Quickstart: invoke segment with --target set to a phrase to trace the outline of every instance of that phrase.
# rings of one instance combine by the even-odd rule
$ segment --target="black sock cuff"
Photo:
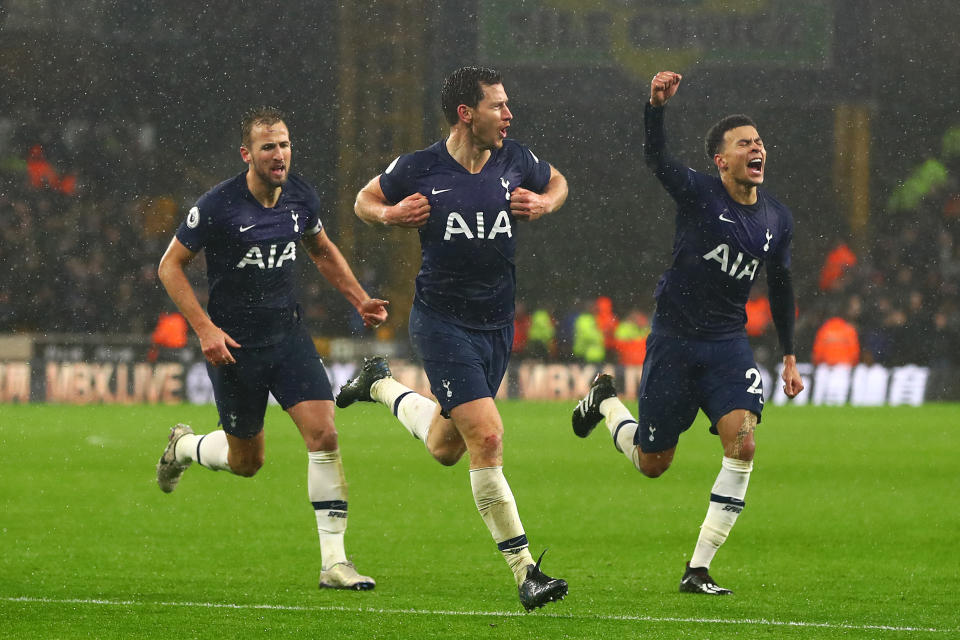
[[[710,493],[710,501],[716,503],[721,504],[730,505],[731,509],[734,509],[738,512],[745,507],[745,501],[737,498]]]
[[[311,503],[315,511],[326,510],[347,512],[348,508],[348,502],[345,500],[332,500],[330,501],[312,501]]]
[[[400,402],[408,395],[413,393],[413,391],[406,391],[399,396],[394,403],[392,411],[394,416],[397,417],[398,415],[398,410]]]
[[[200,457],[200,446],[203,441],[209,434],[209,433],[201,436],[198,441],[196,447],[196,462],[202,466],[202,463]]]
[[[525,533],[521,535],[504,541],[497,544],[498,548],[501,552],[510,552],[515,553],[529,546]]]
[[[639,425],[636,421],[631,419],[627,419],[622,421],[616,428],[613,433],[613,442],[617,450],[623,453],[619,446],[618,441],[618,437],[620,429],[624,427],[625,425],[630,424]]]

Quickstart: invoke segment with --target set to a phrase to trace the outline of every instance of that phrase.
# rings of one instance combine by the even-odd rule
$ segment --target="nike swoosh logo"
[[[430,193],[434,195],[446,192],[452,190],[452,188],[443,189],[439,189],[433,188]]]
[[[736,221],[724,217],[724,214],[720,214],[719,217],[720,220],[726,222],[733,223]]]
[[[244,226],[240,225],[239,231],[242,233],[256,226],[256,224],[252,224],[254,225]]]

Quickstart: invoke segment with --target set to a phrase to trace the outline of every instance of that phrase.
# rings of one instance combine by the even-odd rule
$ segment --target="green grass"
[[[465,460],[450,469],[438,465],[380,406],[364,405],[337,413],[350,496],[348,556],[379,581],[374,592],[329,592],[316,589],[320,558],[314,519],[306,496],[306,455],[292,422],[275,407],[267,416],[267,464],[253,480],[191,467],[175,493],[165,496],[155,486],[154,469],[170,424],[182,420],[205,432],[215,420],[213,407],[77,407],[0,405],[0,638],[131,638],[314,637],[337,638],[858,638],[957,637],[960,571],[956,556],[960,486],[960,406],[870,409],[771,406],[758,433],[758,455],[743,515],[711,568],[716,579],[737,593],[728,599],[677,594],[678,578],[694,544],[720,460],[720,448],[701,420],[682,439],[673,468],[659,480],[643,479],[614,448],[603,428],[583,442],[569,432],[570,403],[505,403],[500,405],[507,426],[505,466],[534,553],[549,547],[543,569],[570,582],[568,599],[531,614],[522,614],[508,571],[473,505]]]

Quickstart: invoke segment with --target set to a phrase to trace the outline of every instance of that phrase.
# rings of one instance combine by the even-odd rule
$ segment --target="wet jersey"
[[[657,302],[652,331],[656,334],[712,340],[718,340],[745,335],[746,305],[750,290],[761,266],[776,264],[789,269],[793,222],[791,211],[762,189],[758,188],[758,201],[752,205],[740,205],[729,196],[720,178],[696,172],[669,156],[666,151],[662,109],[647,104],[645,112],[646,141],[645,146],[646,162],[677,204],[672,266],[660,278],[655,291]]]
[[[422,263],[416,281],[415,304],[422,304],[446,320],[473,329],[500,329],[513,323],[516,276],[514,260],[518,227],[510,209],[510,194],[518,186],[539,193],[546,187],[551,174],[550,164],[539,160],[526,146],[508,139],[500,149],[495,149],[480,172],[473,175],[449,155],[443,139],[423,150],[400,156],[381,175],[379,180],[382,191],[390,202],[396,203],[418,191],[429,199],[431,210],[427,223],[419,229]]]
[[[314,189],[299,177],[290,175],[275,206],[264,208],[248,190],[245,172],[221,183],[201,197],[177,230],[176,236],[183,245],[193,252],[205,251],[209,291],[208,312],[213,322],[244,347],[266,346],[279,342],[296,321],[295,266],[299,241],[304,234],[315,235],[323,229],[318,216],[320,201]]]

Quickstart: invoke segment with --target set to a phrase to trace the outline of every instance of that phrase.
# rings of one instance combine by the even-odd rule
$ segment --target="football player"
[[[385,358],[367,359],[358,376],[343,387],[336,399],[342,408],[358,400],[377,401],[387,406],[410,433],[423,442],[430,454],[443,465],[453,465],[467,452],[470,460],[470,482],[477,509],[514,575],[522,605],[527,611],[563,597],[567,592],[567,582],[546,576],[532,558],[513,495],[504,474],[502,448],[503,424],[494,399],[506,370],[512,347],[516,274],[514,258],[521,221],[535,220],[558,209],[567,197],[567,184],[560,172],[523,145],[507,138],[513,117],[500,74],[491,68],[465,67],[455,71],[444,81],[440,102],[450,127],[449,136],[425,149],[400,156],[358,193],[355,210],[359,218],[371,224],[417,228],[423,255],[409,325],[411,341],[422,363],[437,403],[414,392],[393,379]]]
[[[664,105],[678,91],[681,75],[665,70],[654,77],[645,111],[645,159],[677,205],[672,266],[662,275],[655,292],[657,302],[640,383],[638,417],[636,421],[617,396],[611,375],[598,374],[589,392],[572,413],[574,434],[585,438],[603,418],[617,447],[646,477],[657,478],[670,467],[680,435],[689,428],[701,408],[711,421],[711,432],[718,435],[724,452],[720,471],[710,493],[708,510],[692,555],[680,583],[680,592],[727,596],[732,591],[718,586],[707,571],[718,549],[726,539],[742,509],[754,458],[754,432],[764,406],[762,381],[745,332],[745,305],[758,270],[766,265],[771,309],[783,353],[784,393],[794,398],[803,388],[794,353],[794,298],[790,269],[793,222],[791,211],[762,188],[768,153],[752,119],[738,114],[721,119],[706,135],[706,150],[720,176],[700,174],[667,154],[664,127]]]
[[[284,115],[272,107],[249,111],[242,120],[240,154],[248,169],[214,187],[197,201],[177,230],[159,264],[159,276],[165,289],[197,334],[213,386],[221,429],[198,436],[188,425],[175,425],[157,468],[157,481],[163,492],[172,492],[190,463],[247,477],[255,475],[264,461],[264,416],[270,392],[295,423],[306,443],[308,494],[314,509],[320,538],[322,560],[319,587],[361,590],[374,589],[375,579],[360,574],[345,556],[344,535],[347,524],[347,492],[334,421],[333,393],[326,372],[305,325],[294,292],[295,265],[300,248],[329,282],[356,308],[366,326],[379,326],[387,317],[387,301],[370,297],[360,285],[340,251],[326,234],[319,217],[320,201],[314,188],[291,171],[291,142]],[[201,305],[183,269],[201,251],[205,251],[209,298],[206,312]]]

